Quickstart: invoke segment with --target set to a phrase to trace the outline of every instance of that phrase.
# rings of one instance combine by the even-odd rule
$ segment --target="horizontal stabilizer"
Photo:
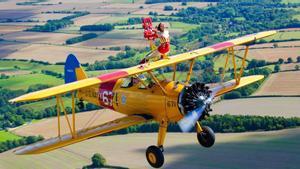
[[[20,148],[14,151],[17,155],[31,154],[35,154],[42,153],[53,150],[72,144],[88,139],[93,137],[98,136],[114,131],[118,130],[147,121],[147,119],[141,116],[137,115],[131,115],[133,116],[129,116],[121,118],[96,126],[90,128],[77,131],[75,137],[72,136],[72,134],[66,134],[59,137],[52,138],[45,140],[26,146]]]

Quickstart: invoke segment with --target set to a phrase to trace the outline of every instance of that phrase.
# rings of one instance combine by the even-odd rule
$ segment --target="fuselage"
[[[160,84],[165,88],[166,94],[162,91],[159,85],[155,84],[150,87],[140,87],[144,85],[138,83],[128,86],[123,86],[124,79],[117,79],[119,80],[111,81],[107,82],[100,85],[97,85],[86,88],[80,89],[78,93],[78,98],[102,107],[106,108],[128,115],[136,114],[148,116],[158,121],[164,118],[171,122],[175,122],[181,119],[183,116],[178,106],[178,97],[184,86],[173,81],[161,81]]]

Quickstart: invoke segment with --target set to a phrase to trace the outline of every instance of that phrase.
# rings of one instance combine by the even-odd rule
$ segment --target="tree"
[[[164,7],[164,11],[172,11],[173,9],[173,7],[169,5],[167,5]]]
[[[283,64],[284,62],[285,61],[281,58],[279,58],[277,63],[279,64]]]
[[[241,97],[241,93],[237,91],[233,91],[224,95],[224,99],[233,99],[240,98]]]
[[[276,73],[280,71],[280,66],[279,65],[275,65],[274,69],[274,73],[275,71]]]
[[[292,63],[293,61],[291,57],[290,56],[287,60],[287,63]]]
[[[297,62],[300,63],[300,56],[297,57]]]
[[[101,154],[97,153],[96,154],[95,153],[91,159],[92,161],[92,167],[104,167],[106,164],[106,160]]]

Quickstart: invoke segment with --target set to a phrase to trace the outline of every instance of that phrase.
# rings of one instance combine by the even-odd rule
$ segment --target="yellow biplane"
[[[35,154],[50,151],[94,137],[135,125],[152,121],[157,121],[159,125],[157,144],[147,148],[146,153],[147,160],[152,167],[159,168],[164,164],[163,146],[167,130],[168,124],[174,122],[178,123],[182,131],[186,132],[195,127],[197,132],[197,138],[200,144],[205,147],[211,147],[215,141],[214,133],[211,128],[205,126],[201,126],[200,121],[209,115],[210,107],[214,98],[230,91],[263,79],[263,75],[257,75],[242,77],[249,48],[256,40],[270,36],[276,33],[276,31],[267,31],[249,35],[185,53],[171,56],[169,58],[108,73],[96,77],[88,78],[74,55],[69,55],[66,61],[65,68],[65,84],[34,92],[13,99],[9,102],[21,102],[34,101],[51,97],[55,97],[57,102],[57,115],[58,137],[48,139],[26,146],[20,148],[15,151],[16,154]],[[224,50],[228,50],[226,61],[224,65],[223,79],[230,58],[234,65],[234,79],[226,82],[223,82],[210,88],[206,85],[198,82],[190,84],[190,80],[196,58]],[[75,99],[87,102],[125,114],[127,116],[106,123],[80,130],[76,130]],[[189,63],[189,69],[184,82],[179,82],[176,78],[176,66],[183,62]],[[66,93],[71,93],[72,99],[72,119],[68,118],[62,98]],[[245,45],[245,51],[240,68],[237,69],[234,52],[234,47]],[[156,70],[167,67],[173,67],[173,79],[159,78],[160,74],[155,74]],[[61,135],[61,121],[63,117],[67,122],[70,133]],[[64,117],[59,115],[63,113]]]

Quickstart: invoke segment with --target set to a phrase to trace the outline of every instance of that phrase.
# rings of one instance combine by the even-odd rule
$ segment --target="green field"
[[[296,19],[300,20],[300,14],[296,15],[295,14],[294,19]]]
[[[213,59],[214,63],[214,70],[217,71],[219,71],[217,70],[221,67],[223,68],[225,64],[226,60],[226,54],[222,54],[222,55],[217,56]],[[235,57],[236,65],[238,69],[241,66],[242,60],[241,58]],[[231,56],[228,61],[227,68],[228,70],[228,68],[232,68],[234,67],[233,62]],[[244,66],[247,66],[247,62],[246,60],[246,65]]]
[[[9,60],[0,60],[0,71],[3,70],[23,70],[38,71],[38,72],[42,70],[48,70],[58,72],[63,72],[64,65],[45,65],[37,63],[27,61]]]
[[[35,111],[42,111],[46,108],[55,106],[56,104],[56,99],[49,99],[51,100],[46,100],[34,102],[22,105],[20,107],[28,109],[33,109]],[[66,107],[71,107],[72,98],[71,100],[71,98],[63,97],[63,101]]]
[[[170,32],[172,32],[172,30],[179,30],[185,32],[190,31],[188,30],[194,29],[200,26],[200,25],[184,23],[182,22],[168,22],[170,26]],[[137,24],[133,25],[131,25],[119,26],[114,27],[117,29],[131,28],[138,29],[142,29],[142,24]],[[154,22],[153,25],[158,25],[159,22]]]
[[[299,3],[299,0],[282,0],[282,3]]]
[[[21,138],[21,137],[14,134],[10,132],[2,130],[1,132],[0,130],[0,142],[3,142],[9,140],[15,140]]]
[[[199,25],[193,24],[189,24],[181,22],[169,22],[172,29],[179,29],[185,32],[188,32],[189,30],[194,29],[198,27],[199,27]]]
[[[19,90],[17,89],[27,90],[29,86],[37,84],[42,84],[55,85],[64,84],[63,79],[60,79],[53,76],[36,73],[37,74],[31,74],[16,76],[9,77],[8,79],[0,79],[0,87],[1,87],[13,90]]]
[[[296,39],[300,39],[300,31],[292,31],[288,32],[279,32],[276,34],[270,37],[265,38],[264,40],[268,41],[275,40],[285,40]]]

